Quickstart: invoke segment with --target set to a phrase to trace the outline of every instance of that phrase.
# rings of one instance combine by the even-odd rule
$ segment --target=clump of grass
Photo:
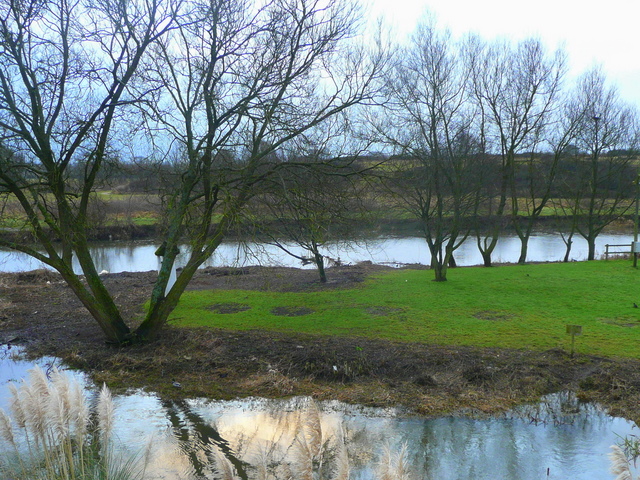
[[[89,402],[80,384],[55,368],[49,378],[39,366],[29,371],[28,378],[17,388],[13,383],[9,386],[11,395],[9,407],[10,415],[0,408],[0,474],[5,478],[20,480],[132,480],[144,478],[145,462],[141,462],[135,457],[122,458],[115,452],[113,440],[114,406],[109,390],[104,385],[97,400],[95,415],[90,411]]]

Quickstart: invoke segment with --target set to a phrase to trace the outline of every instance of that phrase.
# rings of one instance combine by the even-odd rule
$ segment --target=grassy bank
[[[447,283],[432,282],[432,272],[425,270],[400,270],[376,275],[356,288],[302,293],[286,293],[228,290],[186,292],[172,317],[172,325],[190,327],[202,326],[238,330],[264,330],[373,338],[429,344],[455,345],[542,350],[554,348],[570,349],[570,338],[566,333],[566,324],[583,326],[583,335],[576,338],[575,352],[607,356],[640,357],[640,311],[633,303],[640,303],[639,271],[633,269],[629,261],[598,261],[563,264],[459,268],[452,272]]]

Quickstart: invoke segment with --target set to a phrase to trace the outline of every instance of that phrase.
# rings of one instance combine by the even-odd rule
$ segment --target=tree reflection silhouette
[[[238,476],[243,480],[248,480],[245,464],[235,456],[228,441],[222,437],[216,428],[208,423],[190,408],[184,400],[161,400],[162,405],[172,426],[175,437],[178,441],[180,450],[186,455],[196,475],[200,478],[207,478],[206,473],[210,473],[214,455],[213,447],[217,448],[234,467]],[[200,458],[203,454],[207,461],[203,462]]]

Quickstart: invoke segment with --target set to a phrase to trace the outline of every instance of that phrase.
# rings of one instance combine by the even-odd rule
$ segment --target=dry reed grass
[[[399,451],[395,452],[392,451],[389,445],[385,446],[383,453],[379,461],[377,470],[378,480],[410,480],[413,478],[409,462],[408,463],[407,445],[403,444]]]
[[[633,476],[631,470],[631,462],[628,457],[623,448],[617,445],[611,445],[611,451],[608,456],[611,462],[611,466],[610,470],[613,475],[616,475],[615,480],[633,480]],[[640,476],[638,476],[636,480],[640,480]]]
[[[284,396],[293,394],[299,381],[284,374],[276,370],[273,370],[266,373],[262,373],[251,375],[244,380],[243,383],[244,387],[253,391],[261,391],[271,393],[274,395]]]
[[[89,402],[81,385],[54,367],[49,378],[39,366],[29,371],[27,379],[18,387],[14,384],[10,384],[9,414],[0,409],[0,475],[17,480],[130,480],[143,478],[145,463],[133,458],[123,458],[116,455],[112,438],[114,418],[114,405],[109,391],[104,385],[99,395],[94,416],[90,413]]]

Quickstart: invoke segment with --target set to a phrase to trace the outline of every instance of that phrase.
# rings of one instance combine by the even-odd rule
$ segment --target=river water
[[[395,456],[406,447],[406,463],[416,479],[469,480],[541,480],[546,479],[599,480],[610,479],[608,454],[611,445],[628,435],[638,434],[635,425],[627,420],[610,416],[596,405],[580,403],[571,394],[559,393],[543,398],[539,404],[519,407],[504,415],[487,418],[460,416],[426,418],[406,415],[402,410],[355,407],[335,402],[314,403],[307,398],[280,400],[250,399],[231,401],[213,401],[201,399],[165,400],[151,393],[132,392],[115,397],[116,432],[123,451],[143,451],[151,441],[151,457],[145,478],[152,480],[190,480],[212,478],[212,459],[217,451],[240,466],[252,479],[252,466],[260,463],[258,458],[268,452],[271,465],[299,462],[301,432],[311,424],[310,417],[319,419],[324,456],[324,468],[332,468],[337,451],[345,452],[353,480],[374,480],[380,478],[377,469],[386,447]],[[9,382],[18,382],[35,363],[16,359],[10,354],[16,350],[3,345],[0,349],[0,408],[7,408]],[[84,384],[89,397],[96,395],[96,388],[76,372],[75,377]],[[38,362],[46,370],[57,361],[45,358]]]
[[[377,237],[359,243],[327,245],[323,253],[344,263],[355,263],[363,261],[388,264],[430,264],[430,254],[425,240],[417,237]],[[155,254],[158,244],[129,242],[96,243],[91,251],[99,272],[105,270],[112,273],[127,271],[147,271],[157,269],[158,261]],[[300,262],[274,246],[261,244],[242,245],[233,241],[222,244],[204,266],[245,266],[252,265],[301,267]],[[538,234],[532,236],[529,243],[528,261],[559,261],[564,258],[565,246],[559,234]],[[29,271],[43,266],[29,256],[0,249],[0,272]],[[505,236],[499,240],[493,256],[493,262],[517,262],[520,252],[520,239],[516,236]],[[483,262],[474,239],[470,238],[454,253],[457,263],[462,266],[477,265]],[[628,252],[633,235],[603,234],[597,238],[596,253],[599,257],[605,253],[605,245],[625,245]],[[575,237],[570,258],[578,261],[587,259],[587,243],[580,237]],[[178,259],[178,267],[187,262],[184,251]],[[289,245],[295,253],[305,255],[302,249]]]

